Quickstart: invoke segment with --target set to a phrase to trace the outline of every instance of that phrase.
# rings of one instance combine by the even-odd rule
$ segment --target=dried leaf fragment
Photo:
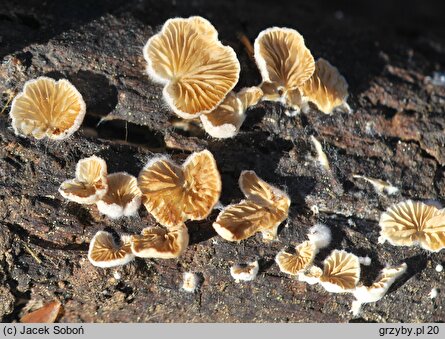
[[[107,176],[107,166],[104,160],[96,156],[92,156],[80,160],[76,166],[75,179],[65,181],[59,186],[59,191],[62,196],[67,199],[82,204],[93,204],[102,198],[106,193],[108,189]]]
[[[237,204],[229,205],[221,211],[213,225],[214,228],[219,235],[225,239],[231,241],[239,241],[247,238],[258,232],[262,232],[264,239],[269,240],[276,239],[278,226],[287,218],[290,204],[290,200],[286,193],[260,179],[254,171],[243,171],[240,176],[239,185],[247,199]]]
[[[310,79],[306,81],[302,87],[302,91],[305,98],[316,105],[319,110],[326,114],[331,114],[335,108],[341,109],[347,112],[352,111],[346,101],[348,96],[348,85],[344,77],[340,73],[337,68],[331,65],[327,60],[320,58],[315,64],[315,70]]]
[[[380,179],[370,178],[365,176],[359,175],[353,175],[353,178],[360,179],[362,179],[368,182],[372,185],[376,192],[385,194],[392,195],[398,192],[400,190],[399,189],[388,182]]]
[[[135,256],[145,258],[160,258],[164,259],[177,258],[184,252],[188,245],[189,241],[189,236],[187,228],[184,224],[179,225],[168,229],[157,226],[150,227],[143,229],[142,234],[131,236],[131,250]]]
[[[148,64],[147,69],[148,74],[156,81],[165,85],[163,92],[164,98],[176,114],[185,119],[196,117],[203,113],[208,113],[212,111],[219,105],[238,82],[240,67],[236,54],[231,47],[222,45],[218,38],[217,30],[204,18],[195,16],[187,18],[176,18],[167,20],[159,33],[150,38],[143,49],[144,57]]]
[[[221,191],[221,180],[215,160],[212,154],[208,150],[194,153],[188,157],[182,166],[179,166],[167,158],[155,158],[146,165],[139,175],[138,183],[143,195],[143,203],[146,208],[155,218],[160,224],[169,227],[178,225],[187,220],[201,220],[207,217],[219,199]]]
[[[393,245],[398,246],[409,246],[420,245],[422,248],[432,252],[438,252],[445,247],[445,210],[419,202],[415,202],[411,200],[407,200],[394,205],[388,208],[381,216],[379,223],[381,228],[380,237],[381,241],[387,241]]]
[[[105,268],[117,266],[126,264],[134,259],[134,256],[131,250],[131,246],[130,237],[125,235],[121,236],[120,243],[116,243],[115,239],[111,233],[104,231],[98,231],[90,242],[88,257],[89,261],[95,266]]]
[[[326,154],[323,150],[321,143],[312,135],[311,134],[310,139],[314,146],[317,154],[317,158],[316,159],[319,164],[327,171],[331,170],[330,169],[330,164],[328,158]]]
[[[114,219],[124,216],[132,216],[136,214],[141,204],[141,192],[137,184],[137,179],[133,176],[125,172],[117,172],[119,173],[114,173],[107,176],[108,188],[106,193],[96,204],[100,212]]]
[[[275,258],[275,260],[279,267],[281,272],[292,275],[296,275],[301,272],[307,269],[312,263],[314,259],[316,252],[316,248],[314,244],[310,241],[306,241],[296,246],[295,253],[289,253],[284,250],[280,251]]]
[[[56,80],[46,77],[41,77],[26,82],[24,86],[23,92],[19,93],[14,99],[11,106],[10,115],[12,119],[12,126],[16,135],[32,136],[37,139],[48,138],[56,140],[66,139],[76,131],[80,126],[84,118],[86,110],[86,106],[82,96],[74,86],[67,79]]]
[[[20,318],[20,323],[54,323],[57,319],[62,310],[62,304],[58,301],[53,301],[40,308],[27,314]]]

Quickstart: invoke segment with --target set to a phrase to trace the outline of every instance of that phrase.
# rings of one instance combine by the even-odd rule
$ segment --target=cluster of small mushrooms
[[[164,85],[163,97],[175,114],[184,119],[200,119],[206,132],[216,138],[234,137],[244,122],[246,110],[261,100],[276,101],[285,106],[289,115],[308,110],[311,102],[323,113],[330,114],[336,110],[351,111],[347,103],[348,85],[337,69],[323,58],[315,62],[301,35],[293,29],[273,27],[262,31],[255,40],[253,54],[263,80],[260,85],[233,91],[239,79],[240,65],[233,49],[220,43],[216,29],[207,21],[200,17],[170,19],[165,23],[160,32],[149,39],[143,50],[149,76],[155,81]],[[108,174],[106,162],[95,156],[79,160],[74,178],[61,183],[59,190],[63,197],[81,204],[96,204],[99,211],[111,218],[129,217],[135,215],[142,203],[159,224],[144,228],[140,234],[122,234],[118,241],[111,233],[99,231],[91,241],[88,257],[94,266],[111,267],[125,264],[137,257],[148,258],[177,258],[188,247],[189,237],[185,221],[206,219],[219,202],[221,191],[221,179],[214,156],[208,150],[191,154],[181,166],[166,156],[151,158],[136,178],[124,172]],[[317,283],[331,293],[352,293],[356,299],[352,308],[353,314],[358,314],[363,303],[374,302],[382,298],[394,281],[407,270],[407,264],[384,268],[375,282],[369,287],[360,283],[360,263],[369,265],[369,258],[364,259],[342,250],[333,250],[320,268],[312,263],[319,250],[329,245],[331,233],[326,225],[318,224],[310,229],[307,241],[297,244],[294,251],[281,250],[275,258],[281,271],[309,284]],[[17,135],[58,140],[67,138],[79,128],[87,110],[81,95],[69,81],[41,77],[26,83],[23,90],[13,101],[10,113],[13,129]],[[242,171],[239,180],[239,186],[246,199],[222,208],[212,226],[224,240],[239,242],[260,232],[266,241],[276,240],[278,227],[287,218],[291,200],[285,192],[262,180],[252,171]],[[396,246],[418,245],[428,251],[437,252],[445,247],[445,210],[419,202],[408,200],[392,206],[382,214],[379,224],[381,228],[379,243],[386,241]],[[253,280],[259,271],[258,261],[244,265],[233,265],[231,273],[236,280]],[[319,155],[318,160],[325,169],[329,169],[329,163],[318,140],[312,139]],[[193,291],[197,278],[192,274],[185,277],[186,290]],[[362,177],[376,185],[385,186],[373,179]],[[397,188],[385,185],[389,195]]]

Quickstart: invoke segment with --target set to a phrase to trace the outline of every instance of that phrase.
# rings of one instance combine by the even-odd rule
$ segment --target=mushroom
[[[156,226],[145,228],[142,231],[141,235],[135,235],[131,237],[131,250],[135,256],[145,258],[160,258],[164,259],[177,258],[184,252],[188,245],[189,241],[189,236],[187,228],[183,223],[174,227],[169,228],[168,230],[162,227]]]
[[[104,231],[98,231],[90,242],[88,257],[89,261],[95,266],[105,268],[117,266],[126,264],[134,259],[134,255],[132,254],[131,247],[130,236],[126,235],[122,235],[120,238],[120,243],[118,244],[111,233]]]
[[[246,239],[258,232],[262,232],[264,240],[271,240],[276,239],[278,226],[287,218],[290,204],[290,200],[287,194],[259,178],[254,171],[243,171],[240,176],[239,185],[246,198],[239,203],[227,206],[221,211],[213,225],[214,228],[220,236],[229,241],[238,241]]]
[[[120,172],[107,175],[108,190],[104,196],[100,200],[96,202],[99,211],[111,218],[115,219],[124,216],[132,216],[136,214],[141,204],[141,192],[137,184],[137,179],[133,176],[125,172]]]
[[[56,300],[49,303],[38,309],[27,314],[20,318],[20,323],[54,323],[57,319],[62,310],[62,306],[60,302]]]
[[[204,219],[208,216],[219,199],[221,191],[221,180],[214,156],[207,150],[199,152],[195,152],[188,157],[181,167],[165,157],[155,158],[148,162],[144,168],[140,173],[138,179],[138,184],[142,193],[143,204],[161,225],[171,227],[182,223],[187,220],[200,220]]]
[[[176,18],[167,20],[159,33],[151,37],[147,42],[143,50],[144,57],[148,64],[147,72],[153,80],[164,85],[163,94],[165,100],[177,115],[186,119],[194,118],[204,113],[210,113],[223,101],[228,93],[234,88],[239,78],[240,66],[235,52],[231,47],[222,45],[218,38],[218,33],[211,23],[202,17],[194,16],[186,19],[182,18]]]
[[[316,247],[311,241],[305,241],[295,247],[295,253],[289,253],[284,250],[280,251],[275,258],[275,260],[279,267],[281,272],[292,275],[296,275],[301,272],[307,269],[312,263],[314,259],[316,252]]]
[[[348,96],[348,85],[344,77],[340,73],[337,68],[333,66],[325,59],[319,58],[315,64],[315,70],[310,79],[304,83],[301,89],[305,99],[315,104],[320,111],[326,114],[331,114],[335,108],[347,112],[352,112],[346,101]]]
[[[215,138],[230,138],[236,135],[243,122],[245,119],[245,112],[242,103],[234,92],[230,92],[222,103],[213,111],[207,114],[202,114],[200,117],[201,121],[206,132],[211,136]]]
[[[185,272],[183,275],[183,280],[182,289],[186,291],[191,293],[195,292],[198,288],[199,286],[200,280],[197,274],[190,272]]]
[[[320,282],[320,278],[323,274],[323,270],[320,268],[316,266],[312,265],[313,266],[309,266],[306,270],[298,272],[297,275],[299,281],[305,282],[311,285],[312,285],[316,284]]]
[[[75,179],[65,181],[59,186],[59,191],[62,196],[67,199],[82,204],[91,204],[95,203],[105,195],[108,189],[107,176],[107,166],[104,160],[96,156],[92,156],[80,160],[76,166]]]
[[[407,200],[391,206],[381,216],[379,223],[381,228],[379,242],[387,241],[394,246],[409,246],[420,245],[421,248],[433,252],[438,252],[445,247],[445,210],[419,202],[415,202],[411,200]]]
[[[234,278],[237,283],[241,281],[250,281],[254,280],[258,273],[259,269],[259,265],[257,260],[246,264],[237,264],[233,265],[230,269],[231,276]]]
[[[202,114],[200,117],[201,121],[206,132],[213,137],[218,138],[230,138],[235,136],[238,132],[245,118],[245,111],[250,107],[257,104],[261,98],[263,93],[259,87],[243,88],[239,93],[230,92],[222,103],[213,111],[207,114]]]
[[[315,69],[315,63],[310,51],[305,45],[303,37],[296,31],[292,29],[274,27],[265,30],[260,33],[256,39],[254,45],[254,57],[261,74],[263,80],[261,87],[264,93],[263,100],[278,101],[293,109],[295,112],[299,112],[302,103],[301,88],[304,83],[311,77]]]
[[[400,265],[395,267],[387,267],[381,270],[380,274],[376,280],[371,286],[367,286],[361,285],[357,286],[353,292],[353,294],[356,299],[352,304],[351,311],[355,317],[360,313],[361,305],[367,303],[375,302],[381,299],[387,292],[390,287],[395,281],[399,276],[403,275],[406,271],[407,267],[406,262]]]
[[[10,115],[12,119],[12,126],[16,135],[31,136],[37,139],[41,139],[46,137],[55,140],[60,140],[68,138],[71,135],[79,128],[84,118],[86,110],[86,106],[81,94],[78,91],[67,79],[56,80],[46,77],[40,77],[36,79],[27,81],[24,86],[23,92],[19,93],[14,99],[11,106]]]
[[[333,250],[329,256],[325,259],[324,264],[323,273],[320,277],[320,283],[328,292],[335,293],[351,292],[357,285],[360,275],[360,264],[357,256],[342,250]]]

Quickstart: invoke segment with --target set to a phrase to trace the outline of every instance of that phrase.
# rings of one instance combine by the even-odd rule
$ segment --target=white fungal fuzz
[[[316,205],[312,205],[314,206],[311,206],[310,210],[311,210],[314,216],[318,215],[319,213],[319,207]]]
[[[199,286],[199,278],[197,274],[190,272],[185,272],[183,275],[183,280],[182,289],[186,291],[192,293],[196,291]]]
[[[368,256],[364,257],[359,257],[359,260],[360,264],[364,265],[365,266],[370,266],[372,261],[372,259]]]
[[[317,249],[318,250],[326,247],[330,244],[332,237],[331,231],[330,228],[323,224],[319,223],[309,229],[308,237],[310,241],[314,244]]]
[[[428,295],[430,299],[434,299],[438,296],[438,292],[439,293],[437,288],[433,288]]]
[[[311,136],[310,139],[314,146],[316,150],[317,156],[316,160],[325,170],[329,171],[330,169],[330,165],[327,156],[323,150],[322,147],[321,143],[313,136]]]
[[[437,264],[435,268],[436,271],[438,272],[442,272],[443,270],[443,266],[441,264]]]
[[[121,279],[121,275],[118,271],[114,271],[113,274],[114,279],[119,280]]]

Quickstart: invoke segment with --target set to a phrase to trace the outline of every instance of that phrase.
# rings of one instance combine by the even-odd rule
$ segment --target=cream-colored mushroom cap
[[[311,285],[315,284],[320,283],[320,278],[323,274],[323,270],[320,268],[314,265],[310,266],[309,266],[306,270],[298,272],[297,275],[299,281],[305,282]]]
[[[141,204],[141,192],[137,184],[137,178],[125,172],[119,172],[111,174],[107,175],[108,188],[107,192],[96,204],[99,211],[111,218],[115,219],[124,216],[132,216],[136,214]]]
[[[131,250],[135,256],[145,258],[160,258],[164,259],[177,258],[184,252],[188,245],[189,241],[189,236],[187,228],[184,224],[181,224],[167,229],[163,227],[156,226],[145,228],[140,235],[131,236]]]
[[[220,236],[229,241],[239,241],[248,238],[258,232],[262,232],[264,239],[269,240],[276,239],[278,226],[287,218],[290,204],[290,200],[286,193],[260,179],[254,171],[243,171],[240,176],[239,183],[240,187],[247,199],[243,200],[239,203],[227,206],[221,211],[213,225],[214,228]]]
[[[344,77],[340,73],[337,68],[331,65],[327,60],[320,58],[315,64],[315,71],[310,79],[303,84],[302,91],[307,100],[314,103],[320,111],[327,114],[331,114],[335,108],[342,109],[347,112],[351,111],[346,101],[348,96],[348,85]]]
[[[133,260],[134,256],[131,251],[130,238],[129,236],[121,236],[120,244],[116,243],[111,233],[103,231],[98,231],[90,242],[88,257],[89,261],[95,266],[106,268],[123,265]]]
[[[387,292],[391,286],[396,280],[398,278],[406,272],[407,268],[406,262],[398,266],[383,268],[380,273],[376,280],[371,286],[366,286],[362,285],[355,287],[357,288],[353,291],[353,295],[357,299],[353,302],[351,311],[354,315],[358,315],[362,304],[367,303],[375,302],[381,299]]]
[[[67,79],[56,80],[46,77],[40,77],[25,83],[23,91],[16,96],[12,103],[10,113],[12,120],[12,126],[16,135],[31,136],[37,139],[48,138],[56,140],[61,140],[66,138],[73,134],[80,126],[84,118],[86,110],[86,106],[82,96],[74,86]]]
[[[381,216],[379,224],[381,228],[380,235],[382,241],[386,240],[396,246],[409,246],[420,245],[422,248],[432,252],[438,252],[445,247],[445,210],[419,202],[415,202],[411,200],[407,200],[394,205],[389,208]]]
[[[335,250],[325,259],[324,264],[323,273],[320,278],[320,284],[329,292],[335,293],[350,292],[355,289],[360,277],[360,264],[357,256],[342,250]]]
[[[96,156],[93,156],[79,160],[76,166],[75,179],[71,179],[64,182],[59,186],[59,191],[62,196],[67,199],[82,204],[91,204],[95,203],[105,195],[108,189],[107,176],[107,166],[104,160]]]
[[[255,279],[258,273],[259,269],[259,264],[257,260],[256,261],[250,262],[246,264],[237,264],[233,265],[230,269],[231,276],[237,281],[235,282],[244,281],[251,281]]]
[[[245,111],[242,103],[234,92],[230,92],[225,99],[214,111],[200,116],[201,121],[206,132],[214,138],[230,138],[236,135],[245,118]]]
[[[148,63],[147,72],[155,81],[165,85],[163,92],[164,98],[176,114],[185,119],[196,117],[203,113],[208,113],[214,110],[234,87],[239,79],[240,66],[236,54],[232,48],[221,44],[216,30],[207,19],[199,17],[191,17],[186,19],[182,18],[167,19],[160,32],[149,39],[143,50],[145,59]]]
[[[225,99],[216,109],[209,113],[200,115],[201,121],[206,132],[214,138],[230,138],[235,136],[239,130],[246,117],[245,113],[248,108],[257,104],[262,97],[263,93],[260,87],[255,87],[243,88],[239,93],[230,92]]]
[[[195,152],[188,157],[182,166],[179,166],[172,161],[164,157],[151,159],[139,174],[138,183],[143,195],[143,203],[146,208],[155,218],[160,224],[169,227],[180,224],[187,220],[200,220],[204,219],[208,216],[219,199],[221,191],[221,178],[214,157],[208,150],[199,152]]]
[[[305,45],[302,35],[294,29],[273,27],[265,30],[260,33],[256,39],[254,45],[254,56],[264,82],[274,83],[277,88],[282,87],[288,90],[299,87],[311,77],[315,68],[314,60],[309,50]]]
[[[301,272],[307,269],[312,263],[314,259],[316,252],[316,248],[314,244],[309,241],[306,241],[296,246],[295,253],[289,253],[284,250],[280,251],[275,258],[275,260],[279,267],[281,272],[292,275],[296,275]]]

